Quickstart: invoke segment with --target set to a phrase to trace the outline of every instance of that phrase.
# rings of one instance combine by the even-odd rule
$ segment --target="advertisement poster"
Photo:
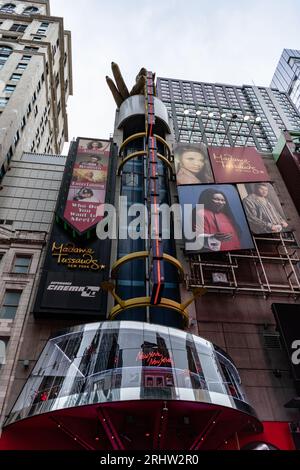
[[[294,379],[300,382],[300,304],[286,304],[276,303],[271,305],[280,334],[284,344],[293,373]]]
[[[77,154],[73,170],[64,213],[64,219],[81,234],[99,222],[104,217],[103,206],[105,201],[108,173],[110,146],[110,142],[97,140],[80,139],[79,141]]]
[[[184,222],[183,231],[187,240],[186,234],[193,233],[195,238],[200,242],[201,249],[191,247],[186,242],[186,251],[195,253],[198,252],[223,252],[248,249],[253,249],[253,243],[252,238],[237,190],[233,185],[196,185],[192,186],[183,186],[178,189],[180,205],[182,209]]]
[[[206,146],[202,144],[187,144],[181,143],[174,146],[174,155],[176,170],[176,175],[177,185],[183,185],[202,184],[213,183],[214,181],[213,175]]]
[[[261,156],[254,147],[236,147],[232,148],[228,147],[215,147],[213,146],[208,148],[209,155],[215,178],[216,183],[237,183],[263,181],[269,181],[269,176]]]
[[[250,228],[253,234],[266,234],[277,233],[290,230],[289,225],[282,209],[280,202],[272,184],[265,182],[259,183],[238,184],[238,188]]]
[[[96,238],[88,241],[83,239],[72,240],[68,233],[59,224],[54,224],[42,272],[34,308],[35,317],[77,318],[104,319],[106,311],[107,293],[101,287],[101,283],[109,278],[110,240],[100,241]]]

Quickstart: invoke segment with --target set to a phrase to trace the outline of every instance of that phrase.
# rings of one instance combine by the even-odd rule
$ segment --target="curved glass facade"
[[[211,343],[201,338],[185,332],[171,328],[143,323],[125,321],[97,323],[76,327],[61,335],[49,340],[23,390],[14,406],[6,425],[25,418],[53,411],[86,405],[136,400],[179,400],[213,404],[240,410],[256,416],[246,401],[241,388],[239,374],[231,360]]]

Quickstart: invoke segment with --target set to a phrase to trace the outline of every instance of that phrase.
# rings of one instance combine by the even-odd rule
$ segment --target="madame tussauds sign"
[[[57,258],[57,264],[63,265],[69,268],[78,269],[88,269],[94,271],[104,270],[106,266],[100,262],[95,256],[95,251],[91,248],[85,248],[77,247],[74,243],[66,244],[53,242],[52,247],[52,256]]]

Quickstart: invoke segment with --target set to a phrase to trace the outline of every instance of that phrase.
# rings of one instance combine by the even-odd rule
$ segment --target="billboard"
[[[253,242],[237,190],[233,185],[195,185],[191,186],[182,186],[178,188],[179,200],[182,209],[183,217],[183,230],[185,235],[192,230],[196,239],[203,242],[201,249],[195,249],[186,243],[186,251],[191,252],[223,252],[248,249],[253,249]],[[202,206],[196,207],[197,204]]]
[[[204,144],[187,144],[181,143],[174,146],[174,155],[176,170],[176,175],[177,185],[183,185],[202,184],[213,183],[214,179],[209,159],[207,148]]]
[[[110,145],[110,141],[83,139],[79,139],[78,143],[77,152],[73,167],[67,195],[63,217],[66,222],[79,233],[84,233],[99,222],[104,217],[103,208],[105,200],[108,176]]]
[[[56,219],[53,225],[33,311],[36,317],[40,317],[100,320],[106,319],[107,301],[107,294],[100,286],[102,282],[108,280],[110,259],[111,241],[98,239],[93,228],[103,215],[103,206],[105,202],[113,204],[114,194],[114,180],[116,172],[117,149],[114,145],[111,149],[111,142],[102,140],[80,138],[71,145],[62,182],[56,210]]]
[[[290,230],[287,220],[283,212],[280,202],[272,184],[265,182],[258,183],[240,184],[239,183],[238,188],[250,227],[253,234],[266,234],[277,233]]]
[[[110,248],[108,240],[101,241],[97,239],[92,240],[78,239],[73,240],[63,227],[55,223],[51,235],[34,308],[35,317],[75,318],[80,317],[100,320],[105,319],[107,296],[106,292],[101,289],[100,284],[109,277]]]
[[[216,183],[237,183],[263,181],[269,181],[269,176],[261,156],[254,147],[236,147],[232,148],[211,146],[208,149],[210,160],[215,178]]]
[[[272,308],[280,334],[282,338],[292,368],[294,379],[300,382],[300,304],[289,304],[273,303]]]

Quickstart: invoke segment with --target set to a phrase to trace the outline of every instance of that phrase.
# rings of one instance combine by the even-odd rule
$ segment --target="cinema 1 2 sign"
[[[110,146],[110,141],[96,140],[80,139],[78,145],[77,153],[74,165],[64,213],[64,218],[70,226],[74,228],[77,232],[82,233],[88,230],[98,223],[104,217],[104,207],[107,183]]]

